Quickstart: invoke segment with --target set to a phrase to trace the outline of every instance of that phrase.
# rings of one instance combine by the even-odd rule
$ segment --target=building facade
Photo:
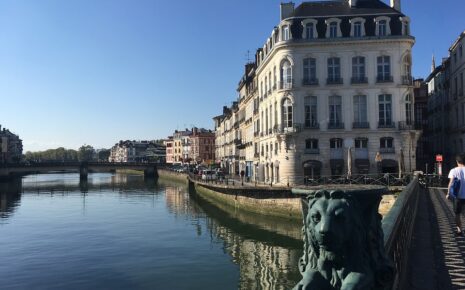
[[[414,169],[416,145],[421,132],[413,127],[414,116],[413,83],[411,74],[413,38],[410,34],[410,19],[400,12],[400,1],[392,1],[391,7],[378,0],[304,2],[296,8],[293,3],[281,3],[281,20],[263,46],[257,51],[255,59],[254,80],[257,86],[256,95],[252,98],[253,147],[253,176],[254,180],[283,184],[301,183],[306,178],[313,178],[323,175],[342,175],[348,172],[348,159],[353,160],[352,173],[369,173],[407,171]],[[232,109],[230,114],[214,121],[217,128],[224,127],[224,136],[231,128],[231,118],[236,118]],[[238,144],[247,144],[249,135],[242,131],[234,137],[240,137]],[[241,99],[247,100],[251,95],[240,93],[238,111],[250,104],[246,101],[241,107]],[[231,137],[218,145],[220,151],[227,152]]]
[[[3,130],[0,124],[0,164],[5,163],[16,163],[21,161],[22,157],[23,148],[22,141],[19,137],[4,127]]]
[[[189,158],[196,164],[202,164],[211,165],[215,164],[215,133],[210,130],[195,128],[192,129],[192,134],[190,137],[190,154]]]
[[[111,149],[109,158],[109,162],[151,162],[166,163],[166,150],[165,145],[160,144],[154,141],[133,141],[128,140],[124,141],[120,141],[114,145]]]
[[[446,84],[449,86],[445,89],[449,91],[449,94],[447,110],[448,126],[449,130],[447,135],[448,139],[447,143],[450,151],[446,153],[449,166],[455,166],[455,155],[465,151],[465,99],[464,91],[465,59],[464,53],[465,39],[465,31],[463,31],[449,49],[449,53],[448,64],[446,72]]]

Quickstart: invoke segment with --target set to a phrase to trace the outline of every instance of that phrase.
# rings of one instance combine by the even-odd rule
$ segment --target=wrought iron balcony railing
[[[328,129],[344,129],[344,127],[345,127],[343,122],[329,122],[328,125]]]
[[[378,75],[377,78],[377,83],[386,83],[393,82],[393,76],[389,75]]]
[[[305,79],[305,77],[302,81],[302,85],[307,86],[318,85],[319,83],[318,79],[314,78]]]
[[[327,85],[334,85],[343,84],[343,79],[340,77],[330,77],[328,78],[327,79]]]
[[[358,77],[352,77],[351,80],[351,84],[364,84],[368,83],[368,78],[363,76],[364,77],[360,76],[356,76]]]
[[[353,129],[366,129],[370,128],[369,122],[353,122]]]

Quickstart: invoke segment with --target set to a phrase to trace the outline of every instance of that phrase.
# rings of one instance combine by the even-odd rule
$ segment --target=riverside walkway
[[[455,229],[454,215],[451,202],[445,198],[446,188],[429,188],[429,190],[423,189],[420,194],[417,215],[412,237],[412,242],[409,253],[408,274],[408,289],[423,290],[465,289],[465,237],[456,237],[454,233]]]

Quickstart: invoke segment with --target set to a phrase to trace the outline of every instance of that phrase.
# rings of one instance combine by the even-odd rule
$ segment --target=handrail
[[[393,206],[386,216],[382,219],[382,227],[384,235],[384,246],[387,254],[392,260],[394,262],[395,274],[391,289],[403,289],[408,262],[408,251],[410,247],[415,218],[417,213],[420,188],[419,175],[416,175],[410,183],[397,198]]]

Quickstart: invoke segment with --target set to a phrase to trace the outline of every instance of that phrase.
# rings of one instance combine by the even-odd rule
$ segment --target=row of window
[[[357,84],[368,83],[366,64],[366,58],[363,56],[357,56],[352,58],[352,73],[351,84]],[[306,58],[302,60],[303,76],[302,85],[318,85],[319,81],[317,75],[317,62],[316,58]],[[377,69],[376,82],[392,82],[393,80],[391,69],[391,57],[387,55],[377,57]],[[327,84],[343,84],[343,80],[341,76],[341,59],[338,57],[331,57],[327,59]],[[277,72],[275,66],[272,71],[268,72],[260,83],[260,97],[267,97],[268,94],[277,89]],[[291,64],[288,60],[284,60],[281,65],[280,70],[280,84],[279,89],[288,89],[292,88],[294,84],[293,73],[293,69]],[[402,83],[407,84],[412,84],[411,71],[411,67],[410,56],[408,55],[404,58],[402,70]]]
[[[393,150],[388,149],[394,149],[394,139],[391,137],[381,137],[379,141],[381,151],[385,153],[389,153],[389,152],[393,153]],[[310,138],[305,140],[305,145],[306,153],[313,154],[319,154],[319,139]],[[331,138],[329,142],[330,149],[336,149],[343,150],[343,139],[339,138]],[[356,138],[354,144],[356,149],[368,149],[368,138]]]
[[[367,95],[355,95],[353,98],[353,128],[358,129],[369,128]],[[392,95],[388,94],[383,94],[378,96],[378,128],[392,128],[396,126],[393,121],[392,102]],[[328,99],[328,108],[329,116],[328,129],[344,129],[342,100],[342,96],[330,96]],[[304,128],[315,129],[319,129],[318,100],[317,96],[308,96],[304,98]],[[261,124],[259,119],[255,121],[254,132],[258,133],[263,132],[267,135],[272,132],[272,123],[277,124],[277,106],[275,102],[273,115],[273,105],[261,112]],[[282,128],[284,132],[289,132],[293,130],[295,126],[294,113],[294,106],[292,102],[289,98],[285,98],[282,104]],[[412,99],[410,93],[404,98],[405,108],[405,120],[407,126],[413,124],[413,114]]]

